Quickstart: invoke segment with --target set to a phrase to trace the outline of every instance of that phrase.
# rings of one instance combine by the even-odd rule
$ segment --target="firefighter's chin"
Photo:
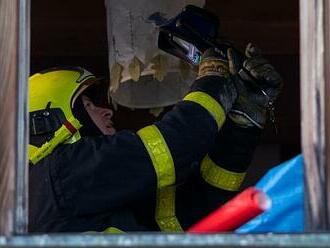
[[[102,129],[104,130],[101,130],[104,135],[114,135],[116,133],[116,129],[115,128],[111,126],[112,127],[107,127]]]

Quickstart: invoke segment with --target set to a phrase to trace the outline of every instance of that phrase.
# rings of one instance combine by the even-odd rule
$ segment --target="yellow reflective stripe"
[[[204,180],[211,185],[218,188],[230,191],[238,191],[243,181],[246,174],[245,172],[241,173],[230,171],[223,168],[222,168],[213,162],[207,154],[206,156],[203,160],[201,166],[201,174]]]
[[[29,160],[32,164],[36,164],[37,163],[42,159],[49,155],[59,144],[63,143],[69,138],[73,135],[63,124],[55,133],[53,138],[48,142],[44,143],[40,148],[35,149],[35,147],[34,146],[30,146],[28,147],[31,149],[31,153],[29,150]],[[68,120],[75,128],[77,131],[81,126],[81,125],[78,120],[73,117]]]
[[[146,148],[151,159],[156,173],[157,179],[157,190],[156,203],[155,218],[157,223],[162,231],[178,231],[182,230],[182,229],[175,215],[175,187],[171,187],[175,182],[175,169],[173,159],[169,149],[160,131],[155,125],[145,127],[137,132]]]
[[[103,231],[102,232],[92,231],[87,231],[83,233],[85,234],[102,234],[100,233],[105,234],[124,234],[125,232],[115,227],[109,227],[107,228]]]
[[[30,144],[29,143],[28,150],[28,154],[29,160],[31,158],[33,154],[37,152],[39,148]]]
[[[137,132],[145,146],[152,161],[157,177],[157,188],[159,189],[171,185],[175,184],[175,172],[174,163],[171,154],[167,145],[162,135],[158,129],[155,125],[145,127]]]
[[[212,115],[216,122],[219,130],[223,124],[225,120],[226,116],[225,112],[221,105],[213,98],[204,92],[196,91],[197,92],[192,92],[185,96],[183,100],[186,101],[191,101],[196,103],[200,105],[205,109]]]
[[[109,234],[121,234],[125,233],[125,232],[117,228],[113,227],[109,227],[105,229],[102,233]]]
[[[64,144],[72,144],[76,142],[81,139],[81,136],[79,132],[77,132],[74,134],[65,141]]]
[[[176,216],[175,215],[175,190],[176,190],[175,186],[168,186],[166,187],[158,190],[157,194],[156,205],[156,209],[155,218],[157,223],[161,230],[161,231],[168,232],[183,232],[183,230]]]

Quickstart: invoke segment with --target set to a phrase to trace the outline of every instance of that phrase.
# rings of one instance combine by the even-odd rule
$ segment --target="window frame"
[[[329,2],[326,0],[300,0],[300,46],[301,106],[301,123],[302,151],[304,156],[305,168],[305,224],[308,231],[329,231],[330,225],[330,208],[329,204],[330,190],[330,176],[326,173],[330,171],[330,135],[329,131],[330,117],[330,101],[326,94],[330,89],[330,71],[327,65],[330,65],[330,35],[329,37],[330,27],[329,17],[330,11]]]

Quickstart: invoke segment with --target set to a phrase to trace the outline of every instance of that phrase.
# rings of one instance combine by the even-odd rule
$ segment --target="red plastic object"
[[[254,187],[250,187],[245,190],[219,208],[197,223],[188,229],[187,232],[192,233],[204,233],[221,232],[232,231],[236,229],[247,222],[260,214],[270,207],[271,201],[264,192],[259,190]]]

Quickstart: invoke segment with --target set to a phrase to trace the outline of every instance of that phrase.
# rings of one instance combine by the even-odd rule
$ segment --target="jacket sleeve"
[[[248,168],[250,164],[261,133],[261,130],[255,127],[245,128],[240,127],[229,119],[228,119],[218,134],[216,138],[215,144],[201,162],[200,170],[200,174],[202,178],[202,189],[206,200],[205,205],[207,214],[229,200],[237,194],[240,189]]]
[[[85,215],[114,209],[141,199],[155,195],[158,189],[164,188],[185,181],[189,174],[190,164],[201,159],[212,145],[219,129],[225,121],[225,113],[217,99],[221,87],[217,80],[211,77],[207,79],[215,82],[196,81],[192,91],[171,111],[164,116],[162,120],[135,133],[127,132],[121,132],[113,136],[104,136],[83,139],[75,144],[67,145],[57,151],[57,164],[51,171],[54,183],[54,190],[58,198],[59,206],[64,209],[68,209],[75,215]]]

